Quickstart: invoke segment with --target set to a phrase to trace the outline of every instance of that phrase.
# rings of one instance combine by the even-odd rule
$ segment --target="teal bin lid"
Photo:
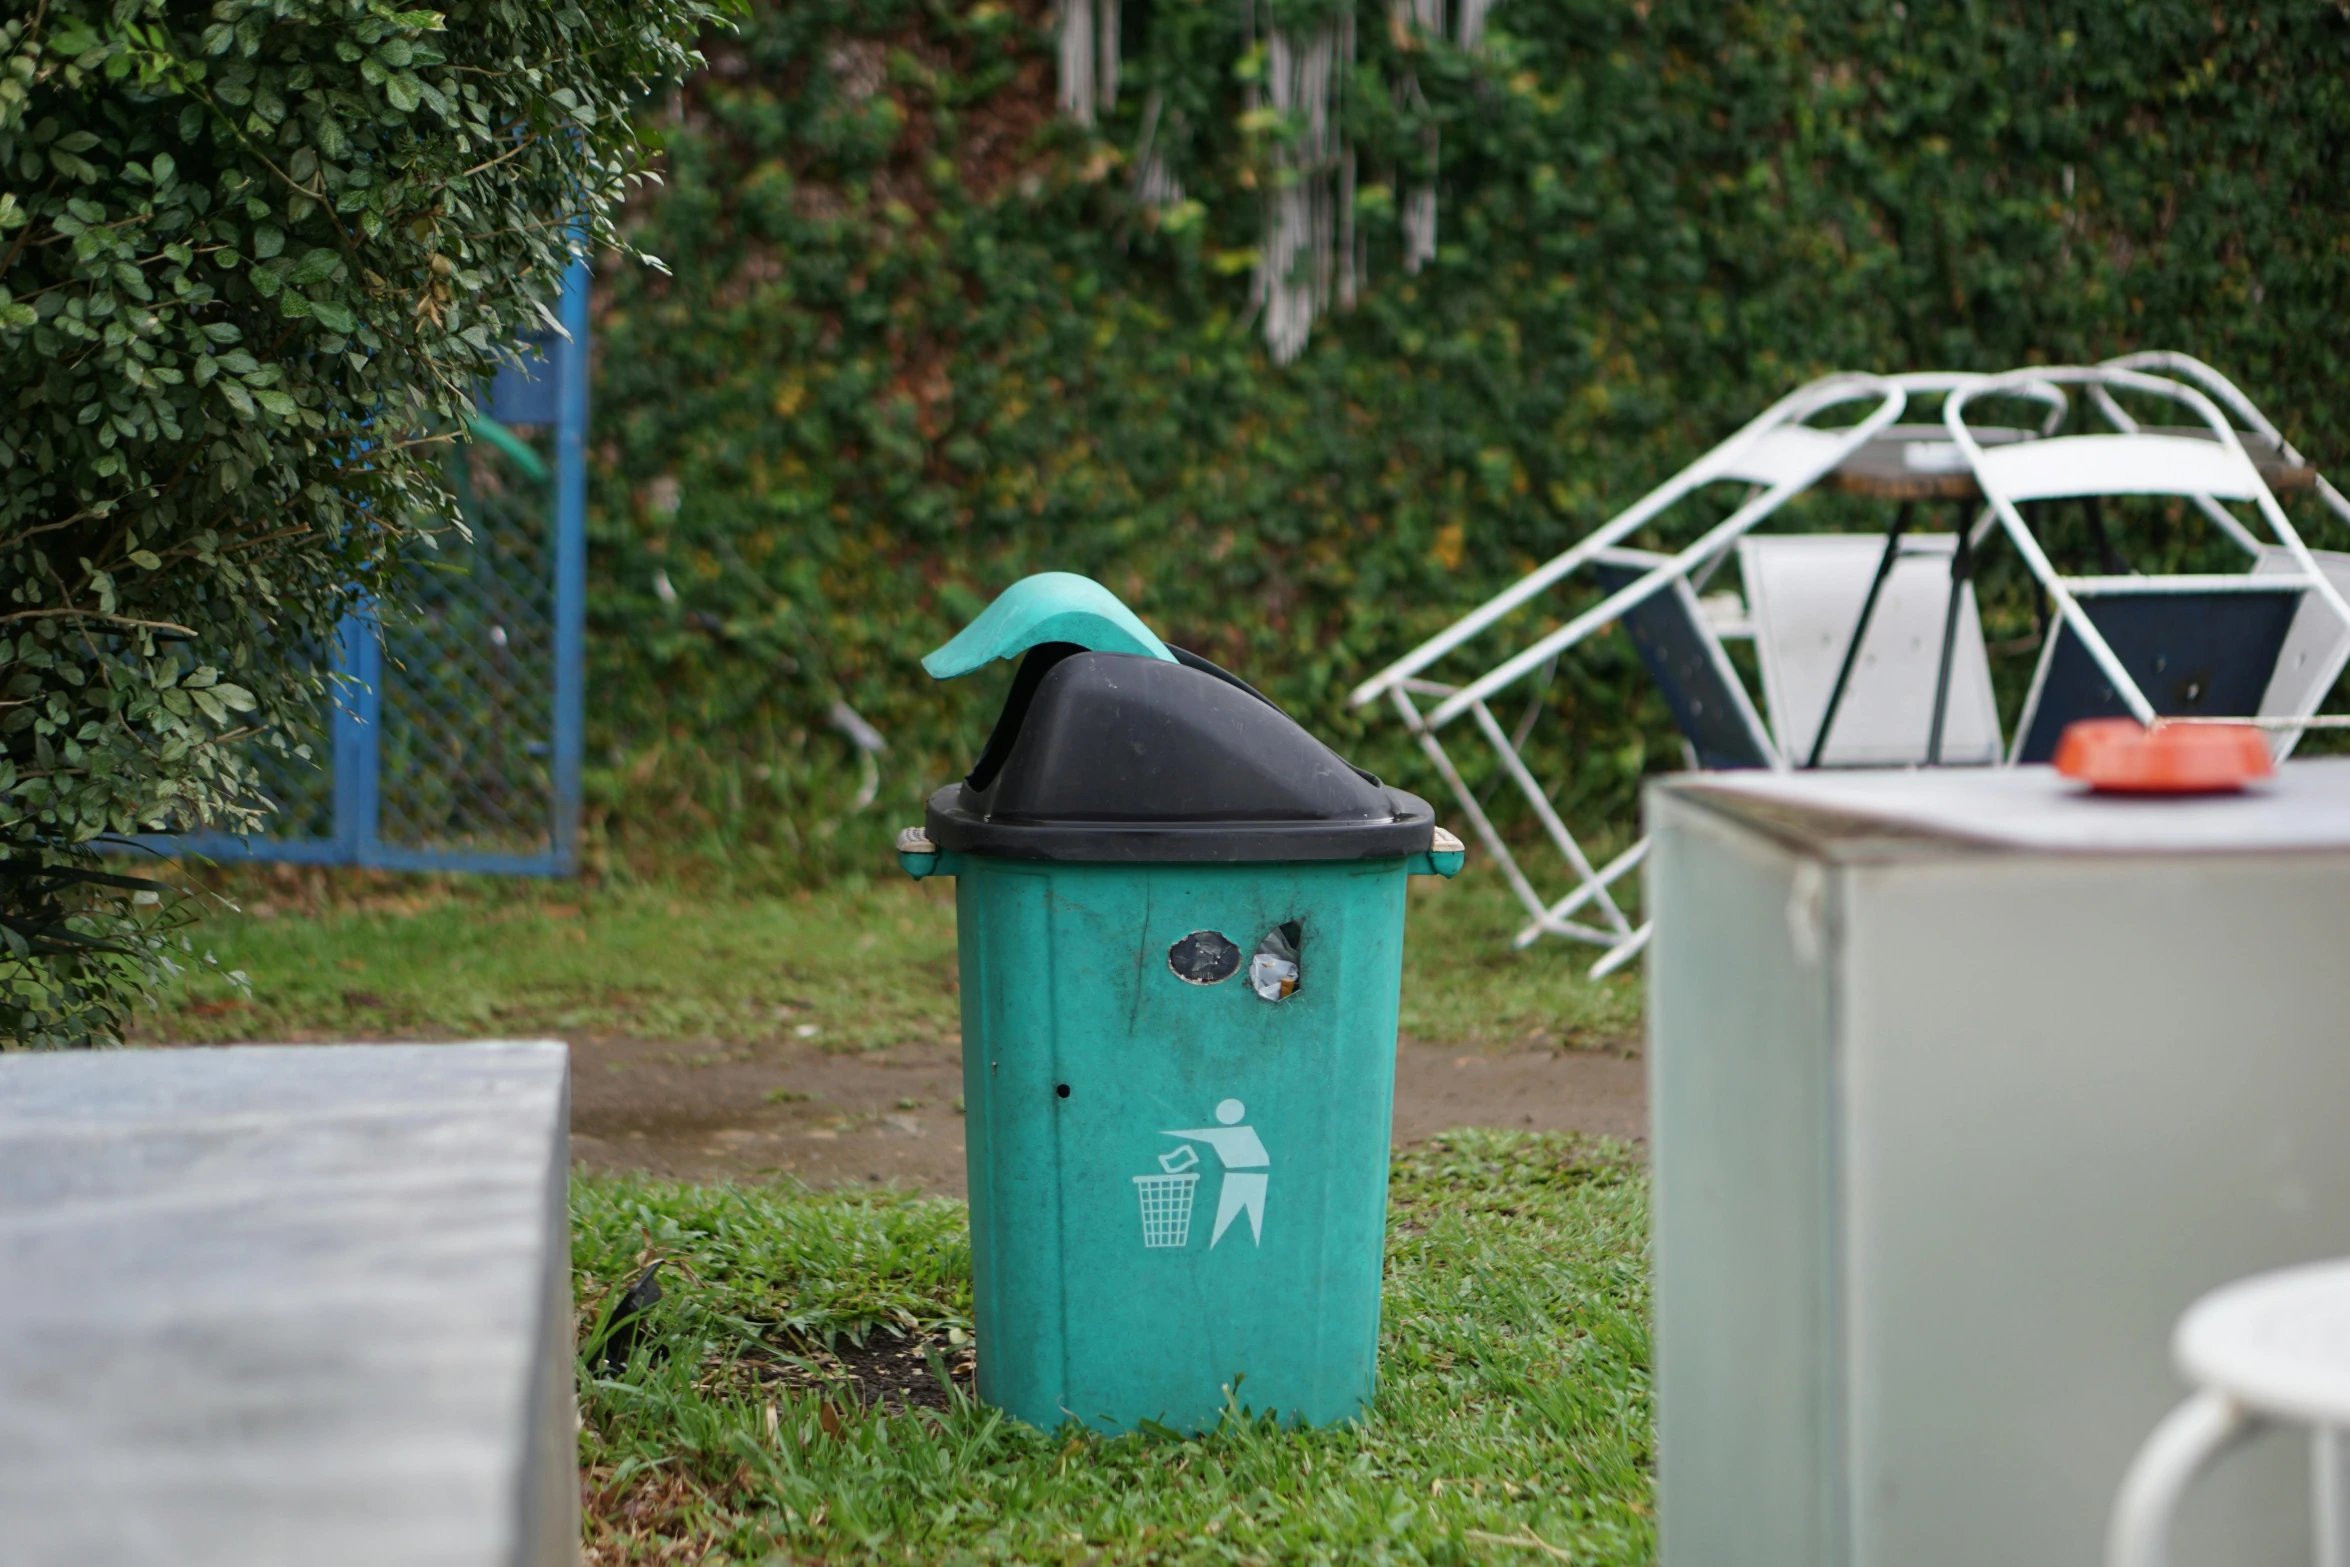
[[[925,672],[942,681],[967,674],[999,658],[1008,658],[1043,644],[1064,643],[1091,650],[1129,653],[1174,662],[1173,653],[1108,589],[1086,577],[1064,571],[1030,575],[1011,586],[957,636],[922,659]]]

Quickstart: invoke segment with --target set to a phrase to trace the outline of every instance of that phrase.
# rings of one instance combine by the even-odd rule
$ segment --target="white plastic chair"
[[[2330,1261],[2259,1274],[2207,1294],[2183,1316],[2173,1335],[2173,1358],[2179,1372],[2197,1391],[2168,1415],[2141,1446],[2117,1494],[2108,1528],[2107,1567],[2167,1567],[2172,1518],[2188,1485],[2230,1447],[2272,1422],[2311,1429],[2316,1559],[2320,1567],[2350,1567],[2350,1261]]]
[[[2252,717],[2275,673],[2277,656],[2295,614],[2309,601],[2321,602],[2335,626],[2350,634],[2350,604],[2302,543],[2224,415],[2205,393],[2179,382],[2108,366],[2019,371],[1957,389],[1945,402],[1945,422],[1968,460],[1986,501],[2055,610],[2009,760],[2046,761],[2063,727],[2074,719],[2122,711],[2149,725],[2161,716]],[[2262,543],[2223,503],[2249,503],[2290,563],[2282,570],[2225,574],[2067,576],[2053,565],[2019,508],[2036,502],[2126,495],[2174,496],[2214,505],[2256,549]],[[2132,428],[2111,434],[2068,435],[1987,448],[1968,425],[1967,408],[2011,384],[2031,380],[2107,393],[2119,390],[2170,400],[2190,413],[2202,428],[2184,434]]]

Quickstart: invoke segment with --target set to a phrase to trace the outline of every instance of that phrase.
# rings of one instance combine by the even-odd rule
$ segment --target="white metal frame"
[[[1963,542],[1952,550],[1952,582],[1946,605],[1938,660],[1951,683],[1962,677],[1952,662],[1960,644],[1971,643],[1984,652],[1981,680],[1988,685],[1987,648],[1982,648],[1979,613],[1971,583],[1958,575],[1962,558],[1970,563],[1997,522],[1991,507],[1984,504],[1964,530]],[[1999,446],[2046,438],[2059,432],[2070,412],[2069,399],[2061,388],[2026,372],[2005,377],[2000,397],[2042,404],[2046,412],[2037,428],[1984,427],[1982,436],[1999,435]],[[1968,467],[1967,454],[1949,437],[1945,420],[1928,425],[1894,424],[1879,434],[1902,440],[1905,457],[1924,472],[1931,470],[1914,459],[1930,452],[1958,470]],[[1949,395],[1988,379],[1982,372],[1902,372],[1887,378],[1909,395]],[[1918,765],[1946,765],[1943,755],[1944,717],[1956,687],[1938,680],[1925,751]],[[1756,651],[1776,725],[1781,720],[1772,669],[1790,650],[1773,646],[1761,636],[1760,616],[1749,616],[1757,621]],[[1843,711],[1833,705],[1822,721],[1831,731],[1824,741],[1816,734],[1805,765],[1831,765],[1824,747],[1842,734],[1846,719]],[[1874,594],[1865,598],[1844,655],[1848,666],[1874,628]],[[1911,553],[1910,540],[1884,536],[1892,556],[1883,563],[1897,568],[1901,557]],[[1988,721],[1996,744],[1998,722],[1994,699]],[[1974,765],[1973,757],[1962,756],[1947,765]],[[1741,550],[1764,542],[1750,538],[1741,541]]]
[[[2305,604],[2288,636],[2286,654],[2316,664],[2313,673],[2291,680],[2283,661],[2260,710],[2263,719],[2308,718],[2315,714],[2350,661],[2350,633],[2338,627],[2319,627],[2322,606]],[[2104,367],[2157,374],[2197,386],[2290,465],[2314,468],[2252,401],[2222,373],[2195,357],[2175,351],[2149,350],[2104,361]],[[2277,546],[2264,546],[2211,496],[2194,496],[2193,502],[2223,533],[2256,557],[2253,570],[2274,572]],[[2324,475],[2313,473],[2315,494],[2338,520],[2350,525],[2350,502]],[[2101,414],[2120,431],[2134,432],[2139,426],[2102,386],[2090,393]],[[2311,551],[2338,588],[2350,577],[2350,556],[2335,552]],[[2279,727],[2271,734],[2271,748],[2279,761],[2289,755],[2306,731],[2299,727]]]
[[[2199,389],[2238,418],[2247,429],[2274,444],[2282,460],[2295,466],[2312,466],[2260,409],[2220,371],[2195,357],[2177,351],[2147,350],[2103,362],[2100,368],[2148,373],[2183,382]],[[2102,414],[2120,430],[2135,432],[2136,422],[2099,386],[2089,394]],[[2321,474],[2315,476],[2315,491],[2326,506],[2346,523],[2350,523],[2350,501]],[[2218,526],[2243,542],[2235,519],[2227,514],[2213,515],[2213,506],[2201,506]]]
[[[1970,464],[1988,505],[2053,604],[2059,624],[2051,626],[2009,756],[2011,764],[2025,742],[2063,626],[2069,626],[2134,717],[2151,726],[2159,716],[2082,607],[2081,596],[2293,591],[2316,594],[2350,633],[2350,605],[2303,544],[2220,409],[2206,393],[2181,382],[2111,366],[2038,368],[1990,377],[1954,390],[1945,401],[1945,423]],[[2293,571],[2141,577],[2065,576],[2056,570],[2017,508],[2034,500],[2132,494],[2178,496],[2226,514],[2232,535],[2257,552],[2258,538],[2219,503],[2229,500],[2251,502],[2279,545],[2291,555]],[[2057,436],[2013,446],[1984,448],[1964,419],[1968,404],[2032,382],[2086,388],[2108,418],[2125,422],[2121,433]],[[2211,431],[2211,438],[2142,432],[2111,400],[2115,389],[2167,399],[2185,407]]]
[[[1606,947],[1593,973],[1611,972],[1645,947],[1650,928],[1633,926],[1609,890],[1646,855],[1645,838],[1601,866],[1595,867],[1489,705],[1490,699],[1660,592],[1690,593],[1698,576],[1746,534],[1814,484],[1900,415],[1906,393],[1894,378],[1843,373],[1809,383],[1776,402],[1739,431],[1577,543],[1354,689],[1350,706],[1387,697],[1446,782],[1530,918],[1514,940],[1520,948],[1549,933]],[[1695,491],[1715,482],[1745,483],[1750,495],[1726,518],[1676,554],[1661,556],[1635,580],[1461,685],[1424,678],[1422,672],[1586,565],[1623,562],[1622,543]],[[1575,879],[1571,890],[1554,900],[1539,893],[1446,752],[1439,733],[1467,716],[1490,744]],[[1856,424],[1823,430],[1807,421],[1855,402],[1875,404]],[[1786,766],[1749,710],[1761,754]],[[1571,918],[1590,906],[1598,923]]]
[[[1646,946],[1648,927],[1633,928],[1608,890],[1642,862],[1645,839],[1596,868],[1524,762],[1517,743],[1490,710],[1490,699],[1661,591],[1679,595],[1740,707],[1738,716],[1760,755],[1778,770],[1790,766],[1719,643],[1725,631],[1707,618],[1696,591],[1740,541],[1874,438],[1905,435],[1923,447],[1947,443],[1944,424],[1897,426],[1910,396],[1948,394],[1983,378],[1971,372],[1914,372],[1883,376],[1843,372],[1799,387],[1623,513],[1354,689],[1351,706],[1388,698],[1448,785],[1529,916],[1513,943],[1522,948],[1549,933],[1607,948],[1591,971],[1600,976],[1626,963]],[[1444,751],[1439,732],[1462,715],[1472,718],[1535,813],[1575,879],[1567,895],[1546,903]],[[1645,566],[1639,578],[1464,685],[1428,678],[1423,672],[1578,570],[1592,565]],[[1734,513],[1679,553],[1669,555],[1628,549],[1623,542],[1696,490],[1715,482],[1744,482],[1751,491]],[[2009,384],[2006,395],[2047,405],[2046,420],[2018,438],[2034,439],[2060,427],[2069,409],[2064,391],[2026,376]],[[1807,422],[1828,410],[1858,402],[1876,403],[1858,424],[1824,430]],[[1967,531],[1970,548],[1994,525],[1986,508]],[[1948,447],[1953,466],[1966,465],[1954,441]],[[1570,918],[1590,906],[1598,924]]]

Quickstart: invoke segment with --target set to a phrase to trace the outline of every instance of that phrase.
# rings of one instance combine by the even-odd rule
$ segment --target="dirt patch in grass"
[[[711,1501],[691,1480],[673,1468],[637,1469],[629,1479],[616,1481],[616,1466],[605,1464],[585,1469],[581,1477],[581,1509],[585,1523],[581,1567],[641,1567],[704,1562],[717,1540],[705,1521]]]
[[[572,1041],[572,1136],[574,1161],[584,1169],[638,1172],[693,1180],[796,1178],[819,1188],[893,1185],[959,1197],[964,1189],[961,1051],[952,1045],[922,1043],[849,1055],[810,1046],[699,1046],[635,1039],[583,1038]]]
[[[902,1414],[916,1408],[948,1409],[955,1404],[949,1386],[967,1398],[975,1394],[976,1348],[969,1335],[950,1330],[900,1334],[885,1327],[872,1330],[861,1343],[843,1335],[829,1344],[805,1343],[789,1356],[744,1359],[740,1364],[744,1371],[759,1381],[823,1395],[829,1405],[837,1403],[887,1414]]]
[[[849,1055],[810,1046],[695,1046],[633,1039],[586,1038],[573,1040],[573,1153],[580,1168],[708,1181],[794,1178],[818,1188],[899,1186],[960,1199],[966,1192],[961,1053],[953,1044],[915,1044]],[[1463,1125],[1641,1140],[1646,1130],[1645,1063],[1627,1050],[1572,1049],[1549,1043],[1497,1049],[1446,1048],[1406,1041],[1398,1052],[1393,1138],[1402,1147]]]

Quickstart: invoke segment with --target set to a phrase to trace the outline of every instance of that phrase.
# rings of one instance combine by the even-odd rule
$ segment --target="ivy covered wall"
[[[1362,7],[1344,100],[1364,263],[1355,306],[1323,317],[1294,365],[1270,364],[1251,295],[1266,190],[1301,128],[1252,103],[1252,19],[1328,13],[1322,1],[1125,0],[1120,102],[1085,128],[1056,113],[1052,19],[1028,0],[762,0],[739,33],[706,39],[709,70],[652,115],[667,173],[629,220],[666,275],[612,260],[599,275],[592,615],[593,807],[618,844],[704,837],[816,874],[860,861],[976,748],[1001,686],[933,688],[914,662],[1020,574],[1056,567],[1100,576],[1166,635],[1242,671],[1375,769],[1432,788],[1392,722],[1343,710],[1345,687],[1611,513],[1796,382],[1829,368],[1995,368],[2159,346],[2190,350],[2233,374],[2323,467],[2350,456],[2341,385],[2350,294],[2350,6],[2294,3],[1798,0],[1501,0],[1472,54]],[[1641,773],[1679,756],[1627,650],[1604,641],[1562,671],[1542,721],[1570,813],[1620,808]],[[1407,276],[1398,195],[1426,177],[1430,127],[1441,139],[1436,257]],[[886,735],[875,804],[859,813],[857,752],[826,715],[843,700]],[[1179,201],[1136,177],[1154,146],[1182,187]]]

